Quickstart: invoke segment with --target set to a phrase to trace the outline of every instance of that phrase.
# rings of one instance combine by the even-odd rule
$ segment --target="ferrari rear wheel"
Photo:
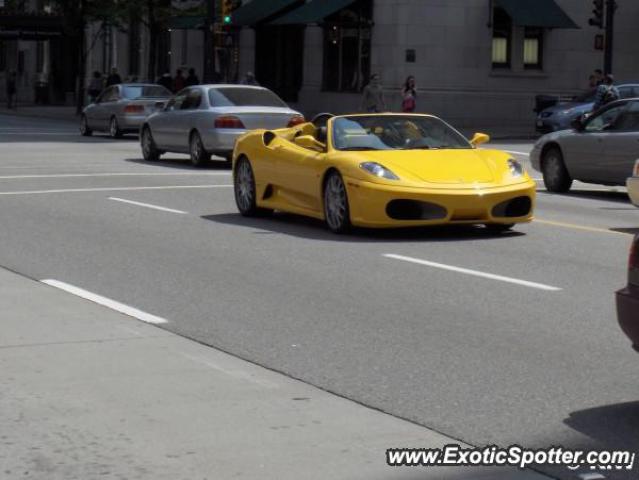
[[[570,176],[568,171],[565,166],[562,153],[558,148],[553,147],[546,151],[543,157],[543,162],[542,169],[544,184],[549,192],[558,193],[564,193],[570,190],[573,180]]]
[[[191,134],[189,145],[190,147],[190,158],[193,165],[197,167],[201,167],[207,164],[210,160],[211,156],[205,149],[199,133],[196,131]]]
[[[335,233],[344,233],[348,231],[351,226],[349,206],[347,192],[341,176],[337,171],[331,172],[326,180],[324,191],[324,214],[327,225],[330,230]]]

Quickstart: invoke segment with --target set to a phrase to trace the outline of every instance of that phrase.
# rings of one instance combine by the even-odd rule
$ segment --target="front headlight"
[[[514,159],[508,159],[508,164],[510,172],[513,177],[520,177],[524,175],[525,174],[525,170],[522,164],[518,161]]]
[[[399,177],[397,176],[391,171],[380,164],[373,162],[365,162],[360,164],[360,168],[377,177],[392,180],[399,180]]]

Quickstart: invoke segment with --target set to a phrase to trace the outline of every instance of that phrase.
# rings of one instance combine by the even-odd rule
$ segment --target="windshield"
[[[209,99],[211,106],[215,107],[238,106],[255,106],[278,107],[287,107],[286,103],[282,100],[274,93],[266,89],[233,87],[211,88],[209,91]]]
[[[333,120],[333,145],[338,150],[404,150],[427,149],[468,149],[472,148],[468,141],[460,134],[437,118],[424,116],[396,115],[381,116],[372,115],[367,116],[340,117]]]
[[[124,98],[131,99],[135,99],[144,97],[149,98],[167,98],[171,96],[171,92],[162,86],[158,85],[137,85],[135,86],[124,86],[122,89]]]

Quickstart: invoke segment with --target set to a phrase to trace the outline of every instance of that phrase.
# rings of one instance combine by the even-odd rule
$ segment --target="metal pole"
[[[213,43],[214,39],[213,31],[215,18],[216,18],[216,4],[215,0],[206,0],[207,4],[207,10],[204,35],[204,54],[203,77],[203,83],[213,83],[215,74],[215,64],[214,59],[215,51]]]
[[[606,0],[606,11],[605,40],[604,63],[604,72],[607,74],[612,73],[613,57],[614,24],[614,16],[617,5],[615,0]]]

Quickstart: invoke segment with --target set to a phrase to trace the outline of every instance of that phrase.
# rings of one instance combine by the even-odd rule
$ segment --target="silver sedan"
[[[80,131],[82,135],[89,136],[95,131],[102,131],[107,132],[116,139],[125,133],[137,133],[142,124],[150,114],[163,107],[173,94],[163,86],[152,84],[141,84],[133,83],[114,85],[106,88],[100,95],[95,102],[85,108],[81,117]]]
[[[639,158],[639,98],[615,101],[605,106],[583,121],[576,121],[573,129],[550,133],[540,138],[534,146],[530,156],[533,167],[542,172],[545,186],[550,192],[565,192],[569,190],[574,180],[605,185],[626,185],[627,178],[632,176],[635,160]]]
[[[276,94],[265,88],[256,86],[219,84],[188,87],[181,91],[169,101],[163,110],[151,115],[143,125],[140,136],[143,155],[147,161],[156,161],[163,152],[189,153],[193,165],[201,166],[207,163],[213,154],[221,156],[230,161],[235,141],[241,135],[250,130],[257,129],[274,129],[283,128],[304,122],[304,117],[298,112],[289,108]]]

